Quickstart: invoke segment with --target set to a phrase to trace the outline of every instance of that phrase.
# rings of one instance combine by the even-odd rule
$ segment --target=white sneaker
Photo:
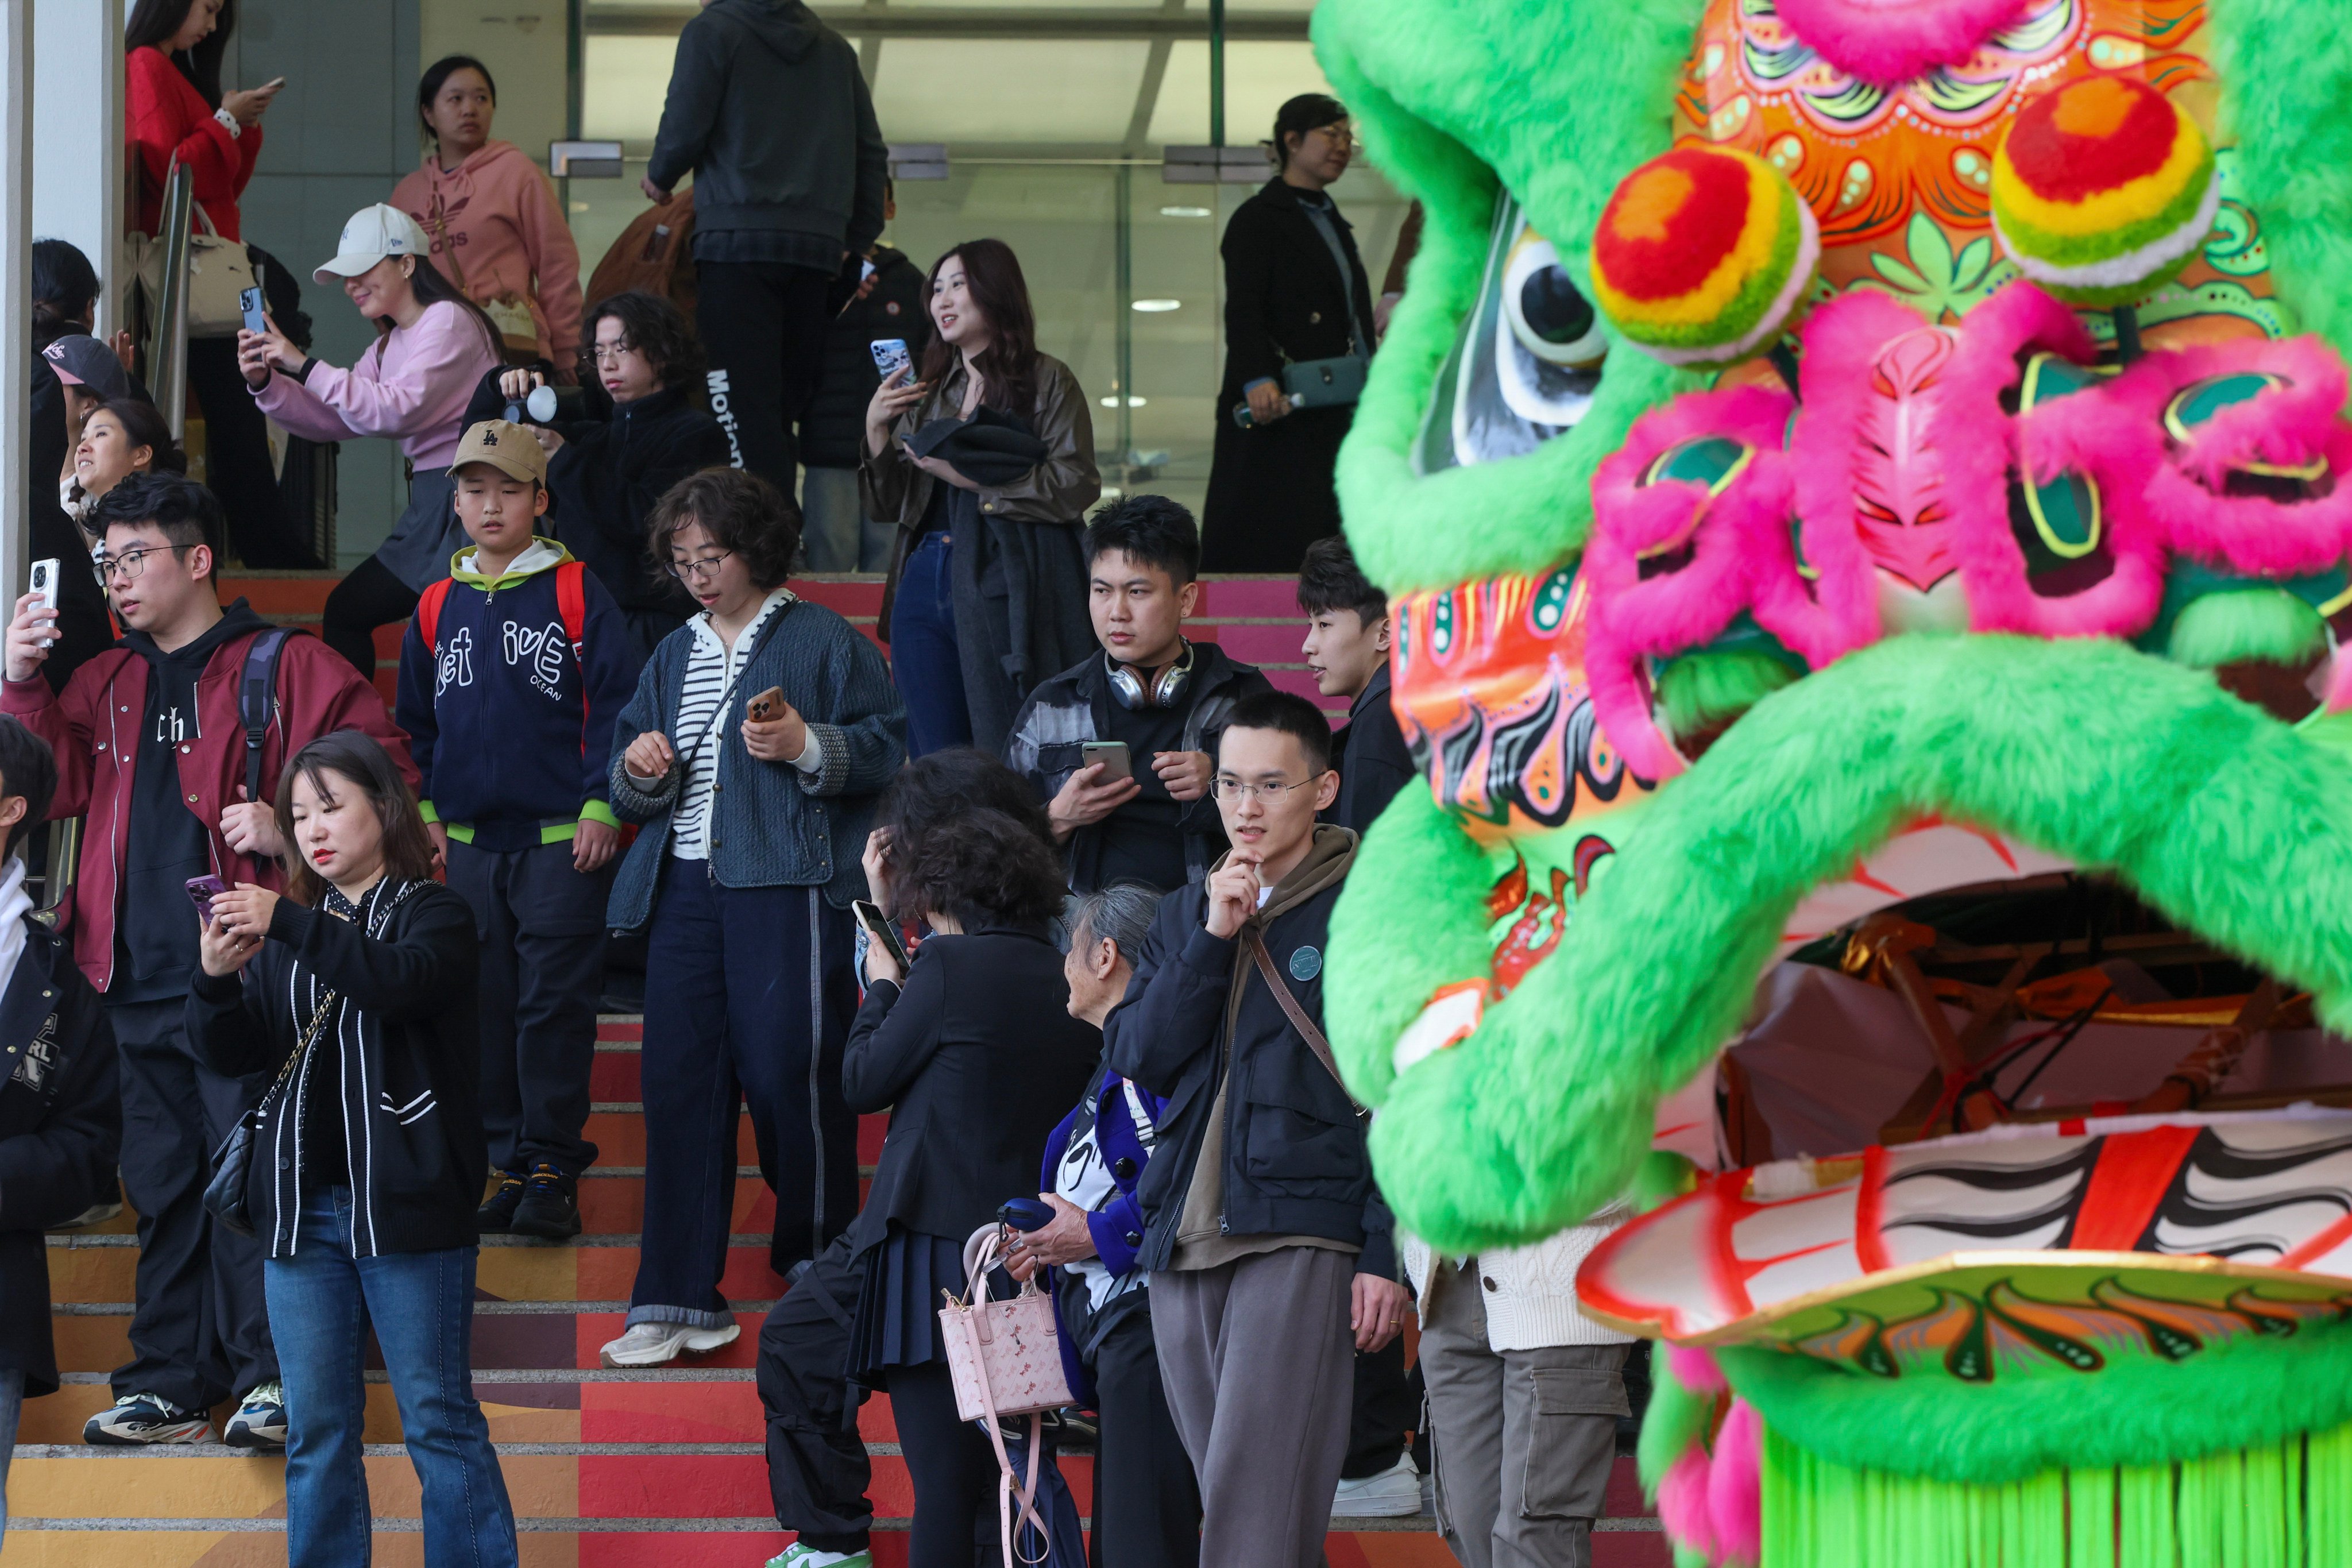
[[[740,1326],[731,1322],[723,1328],[708,1329],[682,1323],[649,1321],[632,1326],[621,1337],[602,1346],[599,1362],[605,1368],[628,1368],[661,1365],[673,1362],[682,1352],[709,1352],[730,1343],[740,1336]]]
[[[1331,1512],[1336,1516],[1360,1517],[1403,1517],[1420,1513],[1422,1506],[1421,1478],[1410,1453],[1403,1453],[1393,1467],[1372,1476],[1355,1480],[1342,1479],[1338,1483]]]

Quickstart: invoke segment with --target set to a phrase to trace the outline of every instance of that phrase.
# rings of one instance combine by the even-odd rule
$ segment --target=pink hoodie
[[[579,342],[582,308],[579,254],[549,182],[532,160],[511,142],[492,139],[453,171],[443,172],[436,155],[428,152],[417,171],[401,180],[390,200],[415,217],[432,241],[434,264],[479,303],[511,296],[527,301],[540,341],[540,351],[561,369],[571,370]]]
[[[480,378],[498,363],[480,325],[465,307],[451,300],[428,305],[413,328],[396,328],[366,350],[350,371],[317,363],[306,382],[277,373],[254,395],[260,408],[290,432],[317,441],[338,441],[359,437],[395,437],[415,469],[446,468],[463,434],[463,416]]]

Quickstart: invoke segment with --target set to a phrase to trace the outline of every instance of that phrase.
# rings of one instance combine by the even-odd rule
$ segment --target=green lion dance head
[[[1329,1021],[1400,1221],[1442,1250],[1536,1241],[1638,1191],[1652,1205],[1594,1252],[1577,1280],[1586,1312],[1664,1343],[1643,1460],[1681,1561],[1788,1564],[2352,1563],[2352,17],[2311,0],[1322,0],[1317,49],[1381,168],[1425,208],[1424,237],[1339,465],[1348,534],[1397,615],[1395,702],[1428,772],[1370,832],[1335,921]]]

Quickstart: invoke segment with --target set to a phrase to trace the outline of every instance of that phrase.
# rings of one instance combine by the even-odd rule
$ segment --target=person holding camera
[[[432,880],[432,852],[415,799],[385,750],[366,734],[344,730],[307,744],[284,769],[274,812],[290,868],[284,894],[244,880],[211,898],[199,930],[200,971],[183,1006],[190,1035],[219,1073],[276,1076],[278,1086],[261,1100],[241,1202],[263,1247],[269,1315],[291,1404],[286,1472],[289,1568],[339,1568],[370,1560],[370,1510],[363,1459],[363,1353],[371,1327],[399,1404],[404,1438],[421,1486],[425,1562],[508,1568],[518,1561],[513,1511],[471,1379],[470,1342],[478,1246],[474,1215],[487,1169],[478,1100],[475,922],[464,899]]]
[[[543,370],[505,369],[485,376],[468,410],[468,423],[520,416],[548,456],[548,480],[553,499],[549,531],[593,574],[619,605],[640,662],[698,607],[676,577],[647,553],[646,521],[659,498],[690,473],[729,464],[727,437],[715,420],[689,399],[688,389],[700,373],[701,348],[684,315],[666,298],[630,289],[598,301],[585,318],[579,394],[537,393],[548,384]],[[553,403],[554,410],[543,420],[530,410]]]
[[[647,528],[656,550],[704,609],[656,649],[614,730],[610,800],[617,816],[642,827],[620,866],[607,910],[609,930],[648,932],[642,1071],[646,1129],[644,1242],[624,1334],[602,1349],[605,1367],[652,1366],[731,1342],[740,1331],[719,1289],[728,1247],[740,1102],[750,1107],[763,1172],[778,1197],[770,1256],[779,1275],[822,1251],[847,1224],[858,1204],[855,1117],[843,1102],[836,1063],[856,1003],[851,915],[874,799],[904,761],[904,716],[879,651],[836,613],[796,598],[783,584],[799,542],[798,508],[764,480],[740,469],[711,468],[685,479],[656,505]]]
[[[1068,986],[1047,926],[1062,908],[1062,879],[1055,856],[1029,822],[982,808],[936,828],[886,872],[891,921],[919,920],[931,930],[906,971],[886,943],[869,942],[866,958],[867,990],[843,1058],[844,1096],[853,1111],[890,1110],[890,1126],[867,1201],[851,1231],[852,1245],[866,1262],[852,1322],[848,1368],[852,1381],[887,1389],[917,1498],[908,1562],[915,1568],[961,1568],[971,1563],[975,1515],[995,1488],[994,1452],[978,1429],[961,1418],[937,1317],[941,1289],[964,1292],[963,1243],[1008,1198],[1027,1195],[1054,1121],[1083,1090],[1101,1048],[1098,1031],[1068,1013]]]

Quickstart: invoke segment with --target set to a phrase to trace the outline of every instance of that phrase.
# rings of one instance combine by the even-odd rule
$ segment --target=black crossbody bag
[[[212,1158],[212,1175],[202,1196],[203,1208],[226,1228],[243,1237],[256,1236],[249,1198],[249,1179],[257,1134],[270,1108],[280,1100],[299,1064],[308,1056],[326,1019],[338,1001],[338,994],[331,990],[321,1002],[303,1037],[262,1099],[241,1118]]]

